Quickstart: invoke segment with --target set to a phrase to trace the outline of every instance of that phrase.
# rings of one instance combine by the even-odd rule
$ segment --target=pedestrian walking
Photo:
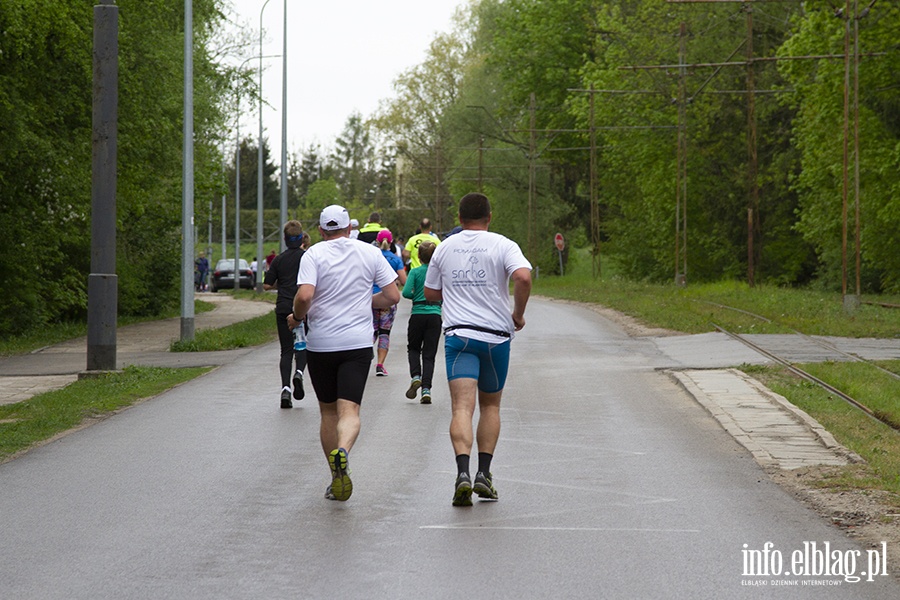
[[[318,398],[321,416],[320,440],[331,471],[332,481],[325,494],[326,499],[345,501],[353,494],[348,456],[360,432],[360,409],[366,382],[373,358],[372,339],[372,308],[387,308],[400,301],[400,293],[395,283],[397,276],[378,249],[368,244],[361,244],[350,238],[350,218],[346,209],[338,205],[331,205],[322,210],[319,220],[319,231],[323,241],[311,246],[301,262],[297,281],[298,289],[293,304],[293,317],[297,322],[307,318],[309,327],[307,341],[308,366],[312,384]],[[378,294],[372,294],[374,283],[382,288]]]
[[[292,316],[294,295],[296,296],[298,269],[305,250],[301,246],[304,233],[300,221],[290,220],[283,226],[283,233],[286,249],[274,258],[265,273],[263,285],[264,290],[277,289],[275,316],[280,348],[279,371],[282,386],[280,400],[282,409],[289,409],[293,407],[292,397],[298,400],[305,398],[303,375],[307,362],[307,353],[305,349],[295,350],[294,344],[295,338],[294,329],[305,325],[294,320]]]
[[[432,241],[426,241],[419,244],[416,251],[422,265],[411,270],[402,291],[403,297],[410,299],[413,304],[407,330],[409,370],[411,381],[405,397],[414,400],[420,387],[421,389],[420,404],[431,404],[432,398],[431,391],[437,351],[440,340],[442,323],[440,302],[431,302],[425,299],[424,287],[428,266],[436,246]]]
[[[445,338],[445,356],[452,408],[450,436],[456,459],[458,473],[452,502],[453,506],[471,506],[473,490],[481,499],[496,500],[498,496],[490,469],[500,430],[500,401],[508,373],[510,344],[514,333],[525,326],[524,313],[531,289],[531,265],[516,243],[501,235],[488,231],[492,216],[489,199],[481,193],[471,193],[460,198],[458,215],[462,231],[444,241],[434,252],[426,276],[424,296],[430,302],[441,301]],[[477,401],[479,416],[476,436],[478,451],[478,469],[473,483],[469,470],[473,439],[473,417]],[[510,313],[509,280],[513,282],[513,307]]]
[[[396,303],[388,308],[373,308],[374,340],[377,344],[377,351],[376,376],[387,376],[388,373],[384,365],[389,351],[391,330],[397,311]],[[402,260],[394,251],[392,233],[387,229],[383,229],[377,234],[376,241],[385,259],[398,277],[398,282],[401,287],[406,283],[407,275]],[[377,293],[381,290],[377,285],[373,287],[373,293]]]

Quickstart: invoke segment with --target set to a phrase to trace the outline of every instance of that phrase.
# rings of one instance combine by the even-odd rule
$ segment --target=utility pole
[[[529,138],[529,179],[528,202],[528,236],[529,258],[533,265],[537,261],[536,251],[535,229],[536,215],[536,160],[537,156],[536,141],[536,97],[534,91],[530,95],[530,104],[529,111],[530,115]]]
[[[478,157],[478,189],[479,193],[483,193],[483,166],[484,144],[484,136],[479,136]]]
[[[593,253],[592,270],[594,278],[600,278],[601,272],[600,256],[599,213],[599,207],[596,195],[596,183],[597,175],[596,154],[597,150],[595,120],[595,99],[594,88],[592,83],[589,94],[589,127],[590,149],[590,194],[591,234],[593,246]]]
[[[116,369],[117,333],[116,218],[118,75],[118,9],[111,0],[106,0],[100,5],[94,6],[93,59],[92,160],[91,266],[88,282],[88,304],[87,371],[111,371]]]
[[[675,284],[681,286],[685,286],[687,282],[687,156],[686,110],[687,99],[686,94],[686,23],[682,22],[680,26],[679,39],[679,60],[678,109],[677,169],[676,180],[675,249]]]
[[[443,213],[441,199],[442,167],[441,160],[441,145],[438,141],[435,147],[435,178],[434,187],[435,191],[434,208],[435,213],[437,230],[443,232]]]
[[[747,92],[748,96],[747,105],[747,112],[748,126],[747,131],[749,203],[748,210],[748,283],[750,287],[755,287],[756,263],[756,251],[754,245],[754,239],[759,228],[759,198],[758,175],[757,132],[757,122],[755,104],[755,90],[753,32],[753,9],[752,4],[748,3],[743,7],[747,14]]]

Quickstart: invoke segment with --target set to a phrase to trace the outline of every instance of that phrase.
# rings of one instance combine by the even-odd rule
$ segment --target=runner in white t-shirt
[[[321,442],[332,472],[332,483],[326,492],[326,498],[346,501],[352,492],[347,456],[358,436],[360,428],[359,410],[373,357],[372,340],[372,309],[389,307],[399,302],[400,294],[395,282],[397,275],[384,259],[380,250],[368,244],[361,244],[349,237],[350,219],[346,208],[332,204],[321,211],[319,228],[323,241],[310,247],[300,264],[297,293],[294,299],[293,315],[297,322],[308,316],[307,353],[307,366],[319,403],[321,415]],[[380,286],[383,291],[372,295],[373,284]]]
[[[458,474],[453,500],[453,506],[470,506],[473,491],[483,499],[496,500],[498,496],[492,482],[490,467],[500,430],[500,402],[508,371],[510,342],[514,332],[525,327],[524,313],[531,289],[531,265],[515,242],[487,230],[491,220],[490,202],[484,194],[472,193],[463,197],[459,204],[459,219],[463,230],[447,239],[434,251],[425,279],[425,299],[431,302],[441,301],[445,338],[445,355],[452,405],[450,436],[456,456]],[[480,415],[478,426],[478,470],[473,484],[469,471],[470,456],[473,444],[473,418],[477,397]],[[510,278],[514,284],[513,306],[510,310],[509,285]]]

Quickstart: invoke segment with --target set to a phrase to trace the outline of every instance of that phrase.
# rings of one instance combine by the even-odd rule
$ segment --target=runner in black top
[[[291,391],[292,375],[293,373],[293,398],[300,400],[304,397],[303,376],[307,361],[306,350],[294,352],[294,336],[293,329],[299,324],[291,317],[294,297],[297,290],[297,278],[300,261],[304,253],[301,245],[303,238],[302,224],[298,221],[290,219],[283,228],[286,250],[274,258],[265,275],[264,290],[278,289],[275,312],[277,328],[281,350],[279,367],[282,386],[281,401],[281,408],[292,408]],[[292,367],[296,360],[296,370]]]

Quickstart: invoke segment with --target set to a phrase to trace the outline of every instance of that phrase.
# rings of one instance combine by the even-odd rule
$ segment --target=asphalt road
[[[443,364],[439,364],[431,407],[406,399],[405,309],[396,320],[387,378],[370,378],[363,406],[361,439],[350,455],[355,494],[345,503],[323,500],[329,472],[318,442],[318,410],[312,393],[291,410],[279,410],[275,344],[261,347],[203,377],[0,466],[0,597],[17,599],[294,598],[674,598],[898,598],[900,587],[894,577],[820,577],[802,551],[827,547],[836,571],[868,571],[869,548],[860,548],[776,486],[746,452],[668,376],[656,370],[674,362],[650,340],[633,339],[595,313],[569,304],[535,300],[528,306],[527,325],[513,343],[513,366],[502,409],[503,430],[493,469],[501,500],[458,509],[450,505],[455,466],[448,436],[449,410]],[[751,576],[746,571],[749,552],[784,571],[808,567],[809,575]]]

